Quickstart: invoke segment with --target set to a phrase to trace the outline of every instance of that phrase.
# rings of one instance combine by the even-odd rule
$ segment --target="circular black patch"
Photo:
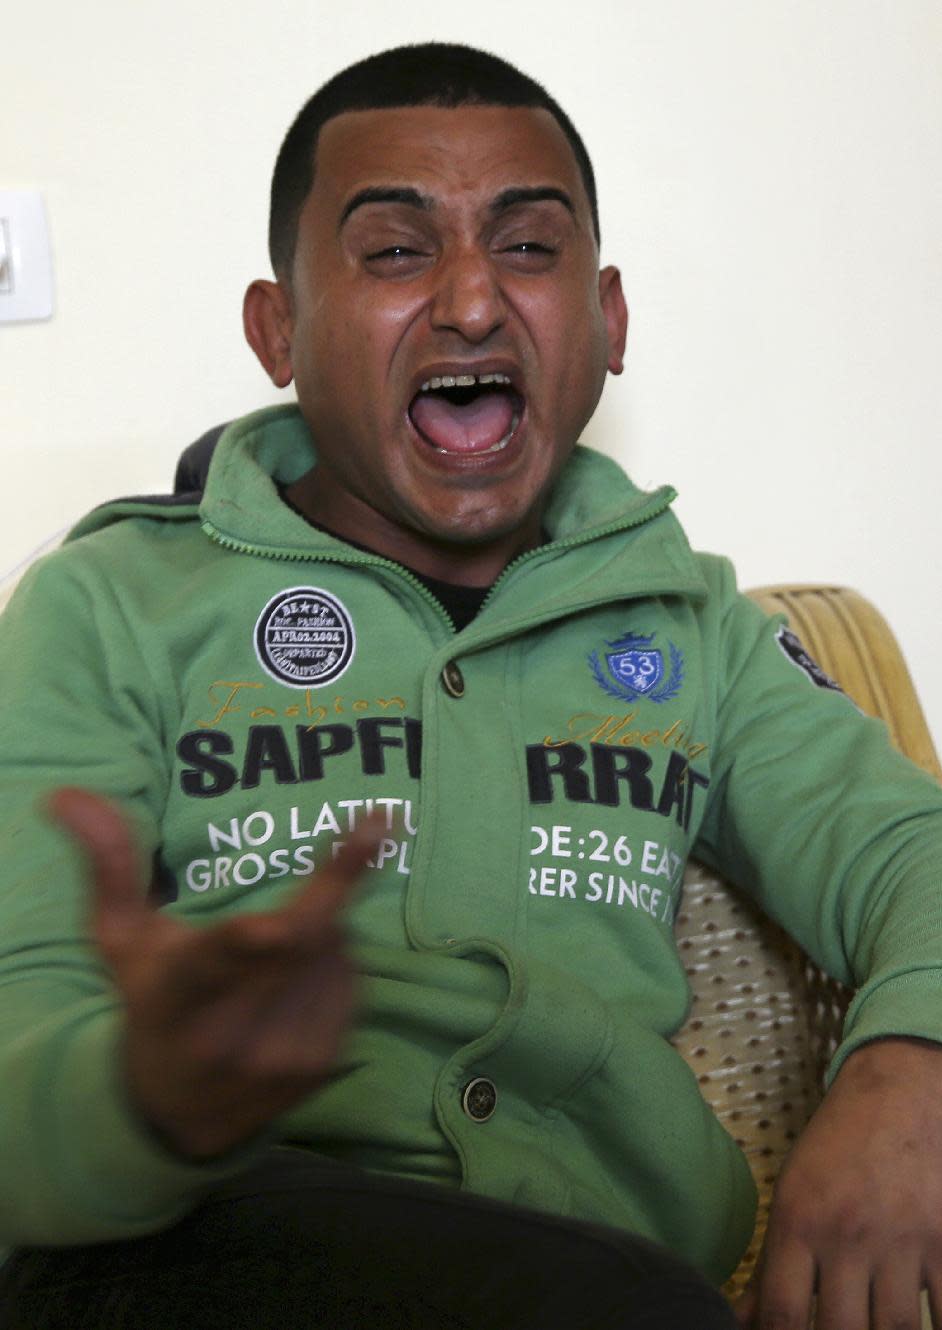
[[[268,602],[258,619],[254,633],[255,648],[260,663],[269,674],[279,681],[300,688],[320,687],[333,682],[346,670],[354,655],[355,635],[351,618],[343,604],[334,596],[319,588],[297,587],[282,591]]]

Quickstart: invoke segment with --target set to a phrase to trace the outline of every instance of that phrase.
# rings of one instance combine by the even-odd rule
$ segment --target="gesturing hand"
[[[79,842],[91,865],[92,937],[108,966],[125,1005],[125,1072],[129,1099],[139,1115],[178,1153],[196,1159],[220,1154],[248,1140],[276,1116],[315,1089],[328,1076],[353,1010],[353,977],[343,950],[339,914],[377,842],[377,826],[365,822],[330,864],[317,871],[287,904],[266,913],[246,914],[207,928],[194,928],[147,903],[130,828],[115,806],[84,790],[62,788],[50,798],[50,811]]]
[[[935,1326],[942,1326],[942,1047],[906,1039],[884,1039],[861,1047],[847,1059],[824,1101],[791,1153],[776,1188],[766,1239],[755,1276],[735,1308],[740,1325],[758,1330],[808,1330],[813,1294],[817,1296],[815,1330],[920,1330],[920,1289],[927,1287]]]

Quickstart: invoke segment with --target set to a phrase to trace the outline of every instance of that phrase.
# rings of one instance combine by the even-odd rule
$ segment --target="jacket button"
[[[456,662],[450,660],[442,670],[441,681],[446,692],[453,698],[461,698],[465,691],[465,685],[462,673]]]
[[[462,1109],[472,1121],[480,1123],[487,1121],[494,1113],[497,1100],[497,1091],[492,1081],[482,1076],[471,1080],[463,1089],[461,1099]]]

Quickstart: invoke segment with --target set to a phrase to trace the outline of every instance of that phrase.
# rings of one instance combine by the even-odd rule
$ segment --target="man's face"
[[[282,324],[284,354],[270,370],[277,383],[294,378],[300,407],[315,441],[318,458],[312,514],[345,535],[381,549],[390,543],[406,562],[411,545],[524,547],[537,541],[544,499],[598,402],[607,369],[619,370],[626,315],[616,270],[599,273],[589,205],[572,151],[556,121],[545,110],[468,106],[455,109],[425,107],[344,113],[323,127],[317,149],[315,181],[301,213],[294,266]]]

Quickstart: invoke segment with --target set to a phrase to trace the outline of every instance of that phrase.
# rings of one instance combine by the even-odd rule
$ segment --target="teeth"
[[[443,388],[466,387],[471,387],[475,385],[499,384],[503,386],[510,386],[511,380],[507,375],[500,373],[487,373],[482,375],[468,374],[436,376],[422,383],[420,392],[436,391]]]
[[[515,413],[512,420],[511,426],[507,434],[487,451],[491,453],[499,452],[506,448],[519,423],[520,417]]]

